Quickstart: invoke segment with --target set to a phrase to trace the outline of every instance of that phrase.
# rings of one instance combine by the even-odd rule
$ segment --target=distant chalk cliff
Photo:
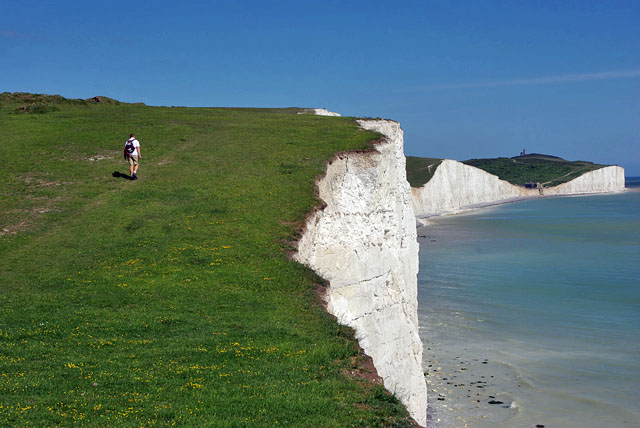
[[[314,108],[310,109],[305,109],[297,114],[313,114],[321,116],[330,116],[339,117],[340,115],[339,113],[330,111],[325,108]]]
[[[573,180],[555,187],[541,189],[529,189],[514,185],[478,168],[452,160],[443,160],[436,170],[431,180],[421,187],[411,189],[416,215],[426,217],[434,215],[448,214],[471,208],[525,198],[532,198],[547,195],[568,195],[619,192],[624,191],[625,184],[624,175],[624,169],[618,166],[608,166],[587,173]]]
[[[414,204],[414,209],[417,215],[432,215],[455,212],[468,207],[517,198],[523,198],[538,195],[538,190],[519,187],[500,179],[496,176],[488,173],[483,170],[457,161],[445,159],[437,168],[433,176],[426,184],[419,188],[411,188]]]
[[[624,168],[617,166],[608,166],[587,173],[568,182],[544,190],[544,195],[563,195],[586,194],[599,193],[620,192],[625,190],[625,179]]]

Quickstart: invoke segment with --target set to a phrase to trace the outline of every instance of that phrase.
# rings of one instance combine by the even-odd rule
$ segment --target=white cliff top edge
[[[330,111],[325,108],[314,108],[310,109],[306,109],[302,112],[298,112],[298,114],[306,114],[310,113],[321,116],[329,116],[338,117],[342,116],[339,113]]]

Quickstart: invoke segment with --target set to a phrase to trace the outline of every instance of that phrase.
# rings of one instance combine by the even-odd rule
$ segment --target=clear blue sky
[[[516,155],[522,150],[625,166],[627,175],[640,175],[640,0],[484,1],[240,1],[56,1],[0,0],[0,91],[26,91],[84,98],[103,94],[123,101],[162,105],[278,107],[325,107],[349,116],[383,117],[398,120],[405,130],[405,152],[410,155],[459,159]]]

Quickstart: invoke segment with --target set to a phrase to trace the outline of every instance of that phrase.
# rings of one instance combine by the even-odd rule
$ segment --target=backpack
[[[132,138],[128,140],[127,141],[124,148],[127,153],[130,154],[134,153],[135,149],[135,148],[133,144],[134,139]]]

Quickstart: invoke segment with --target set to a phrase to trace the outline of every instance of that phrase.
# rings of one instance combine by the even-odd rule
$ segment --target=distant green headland
[[[57,96],[2,92],[0,98],[0,326],[0,426],[184,426],[411,427],[405,408],[379,385],[365,379],[370,374],[351,331],[341,326],[321,308],[317,290],[323,283],[312,271],[287,258],[307,215],[317,203],[314,179],[323,173],[326,163],[338,152],[367,149],[379,135],[361,130],[351,118],[298,115],[303,109],[258,109],[158,107],[124,103],[105,97],[72,100]],[[143,155],[137,181],[126,180],[128,168],[121,156],[124,142],[132,131],[140,141]]]
[[[558,157],[534,153],[508,158],[504,157],[483,159],[473,159],[462,161],[462,163],[479,168],[485,171],[513,184],[523,186],[528,183],[535,183],[547,187],[552,187],[572,180],[586,173],[607,166],[585,161],[568,161]],[[413,157],[407,157],[407,179],[412,187],[420,187],[431,179],[441,159]]]
[[[442,159],[406,156],[406,164],[407,180],[411,187],[420,187],[431,179]]]

